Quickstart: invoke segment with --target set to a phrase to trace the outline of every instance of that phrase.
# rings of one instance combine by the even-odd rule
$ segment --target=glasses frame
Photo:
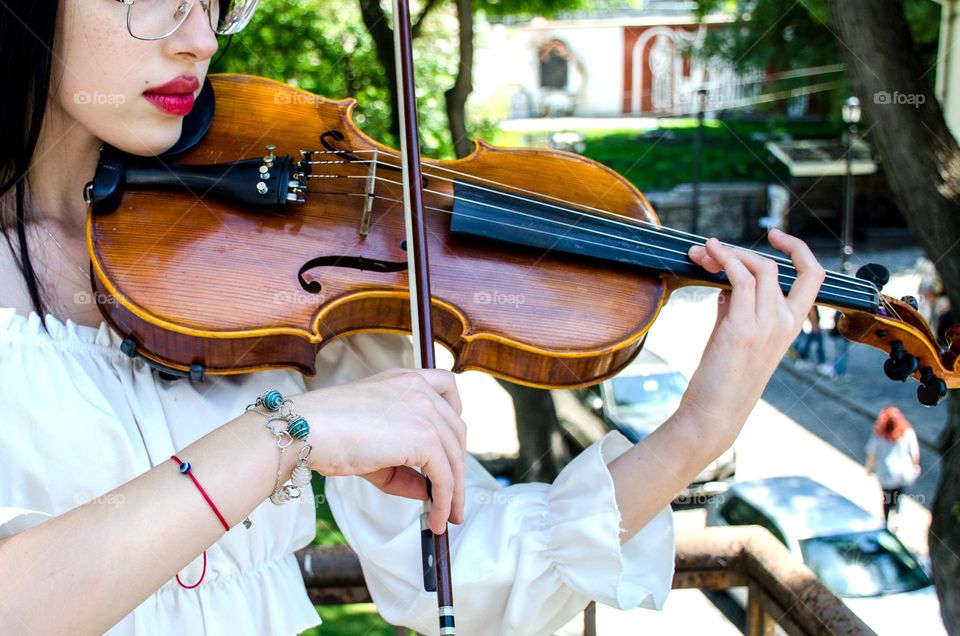
[[[129,34],[136,39],[146,41],[154,41],[164,39],[174,34],[185,22],[196,7],[196,4],[186,13],[176,25],[169,30],[166,34],[154,37],[142,37],[134,34],[131,23],[132,7],[138,0],[115,0],[127,7],[126,23],[127,29]],[[207,15],[207,21],[209,25],[212,21],[210,12],[211,0],[194,0],[194,2],[198,2]],[[211,26],[211,30],[218,35],[226,35],[230,33],[219,33],[216,29]]]

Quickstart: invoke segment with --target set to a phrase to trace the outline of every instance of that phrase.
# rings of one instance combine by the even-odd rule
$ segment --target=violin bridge
[[[376,169],[378,161],[378,150],[374,148],[366,182],[364,206],[360,224],[360,234],[363,238],[368,235],[373,203],[375,198],[376,176]]]

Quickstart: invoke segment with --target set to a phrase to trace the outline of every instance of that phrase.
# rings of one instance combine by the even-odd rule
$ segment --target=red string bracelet
[[[182,461],[174,454],[169,458],[178,464],[180,472],[189,476],[205,500],[211,508],[226,531],[231,530],[218,509],[193,474],[191,465],[187,462]],[[180,579],[178,573],[176,576],[178,583],[186,589],[192,589],[198,586],[204,578],[207,564],[206,549],[203,553],[203,567],[201,575],[198,581],[194,584],[189,586],[184,584]]]
[[[231,530],[218,509],[193,474],[191,465],[187,462],[183,462],[175,455],[171,455],[170,459],[179,464],[179,471],[189,476],[203,497],[216,515],[219,520],[226,531]]]
[[[176,580],[183,588],[188,589],[192,589],[197,587],[202,581],[205,575],[207,565],[206,550],[204,550],[203,555],[203,568],[200,577],[197,582],[191,585],[187,585],[182,582],[179,576],[179,572],[176,576]]]

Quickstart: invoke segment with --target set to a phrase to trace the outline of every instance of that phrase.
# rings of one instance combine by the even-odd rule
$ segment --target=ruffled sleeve
[[[671,585],[674,563],[674,534],[672,513],[668,505],[623,546],[619,541],[621,518],[607,464],[632,446],[620,433],[612,432],[575,458],[552,484],[518,484],[503,488],[472,458],[468,461],[466,515],[465,523],[450,528],[456,623],[463,633],[482,635],[551,633],[571,620],[592,599],[622,609],[638,607],[661,609]],[[407,626],[425,634],[438,634],[436,595],[423,591],[420,571],[419,502],[385,495],[358,476],[326,479],[327,497],[342,532],[360,557],[366,581],[381,614],[392,624]]]
[[[6,538],[31,528],[53,517],[54,516],[43,511],[9,506],[0,506],[0,539]]]

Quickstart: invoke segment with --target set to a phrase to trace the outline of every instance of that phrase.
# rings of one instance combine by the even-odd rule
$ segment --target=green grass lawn
[[[642,191],[664,190],[693,181],[694,142],[696,118],[662,119],[659,128],[647,131],[625,130],[582,130],[586,146],[582,154],[606,165],[626,177]],[[706,120],[704,127],[700,182],[758,181],[763,182],[786,178],[786,170],[779,162],[771,161],[764,146],[765,140],[789,135],[796,139],[813,138],[840,138],[840,127],[833,122],[801,121],[771,118],[763,120]],[[497,145],[514,146],[525,145],[524,134],[512,132],[498,134],[494,140]]]
[[[373,604],[352,604],[354,605],[316,607],[323,621],[323,625],[303,632],[300,636],[394,636],[394,629],[380,617]]]
[[[303,632],[301,636],[394,636],[394,629],[381,618],[374,605],[370,603],[339,606],[316,606],[324,625]],[[323,496],[323,488],[324,478],[314,473],[312,485],[318,503],[317,510],[317,535],[311,545],[329,546],[347,544],[335,521],[329,506]]]

